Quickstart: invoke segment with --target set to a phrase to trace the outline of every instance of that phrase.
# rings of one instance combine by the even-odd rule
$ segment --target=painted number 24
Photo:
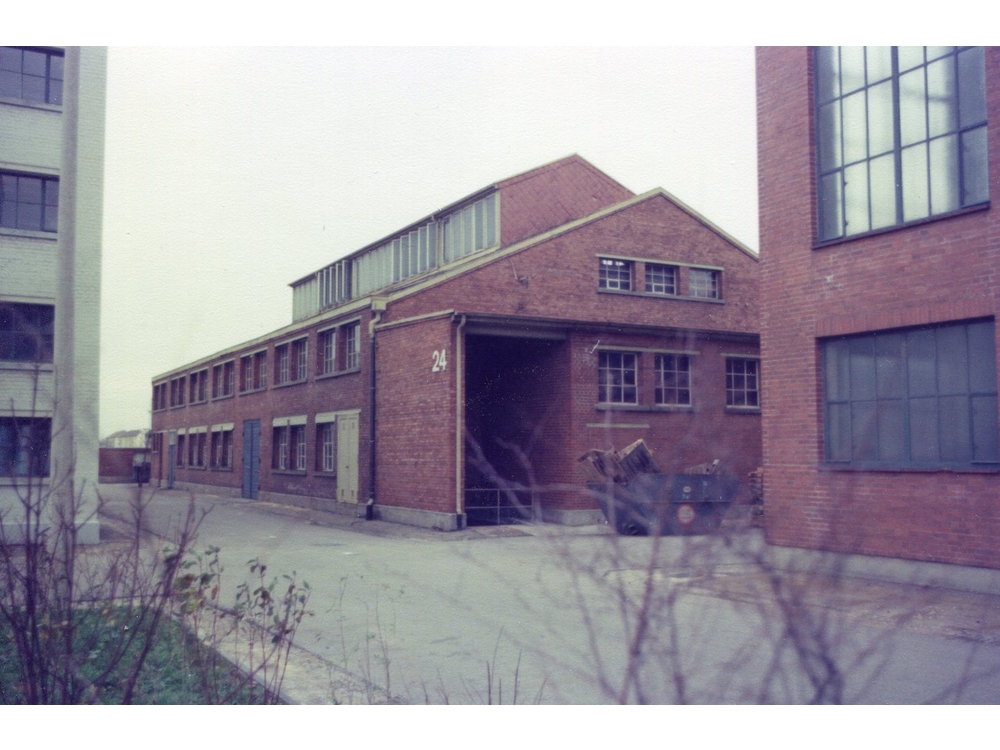
[[[440,372],[446,370],[447,365],[446,350],[442,348],[442,350],[433,352],[432,357],[433,361],[432,372]]]

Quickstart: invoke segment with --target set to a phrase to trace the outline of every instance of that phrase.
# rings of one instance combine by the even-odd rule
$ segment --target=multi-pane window
[[[755,358],[743,358],[729,357],[726,361],[726,405],[733,407],[760,407],[759,376],[759,360]]]
[[[64,72],[64,57],[62,52],[34,48],[10,47],[0,47],[0,96],[35,102],[53,104],[57,105],[62,103]]]
[[[207,392],[208,370],[201,370],[190,375],[189,400],[190,404],[205,402],[207,399]]]
[[[820,47],[816,49],[819,240],[826,240],[861,233],[935,215],[986,202],[989,198],[984,53],[982,47]]]
[[[287,470],[289,467],[289,427],[275,427],[273,433],[273,459],[272,468],[279,470]]]
[[[672,295],[677,293],[677,268],[673,266],[649,263],[645,263],[645,291],[660,294],[667,294]]]
[[[54,307],[50,305],[43,305],[12,303],[0,303],[0,360],[43,363],[53,362],[54,324]]]
[[[317,470],[324,472],[336,472],[336,422],[327,422],[317,425]]]
[[[356,369],[360,367],[360,323],[355,323],[345,327],[345,369]]]
[[[599,262],[599,288],[628,291],[632,289],[632,262],[613,259],[601,258]]]
[[[170,379],[170,407],[180,407],[185,405],[185,390],[186,380],[185,375]]]
[[[232,467],[233,430],[214,430],[211,435],[211,467],[221,469],[227,469]]]
[[[324,375],[333,373],[336,369],[336,329],[330,329],[319,334],[319,351],[318,370],[319,374]]]
[[[290,372],[290,377],[292,381],[304,380],[307,376],[307,358],[308,340],[304,338],[292,342],[291,347]]]
[[[965,466],[1000,463],[997,415],[997,390],[993,320],[849,336],[822,342],[824,377],[824,401],[827,462],[877,466]]]
[[[601,351],[599,361],[599,402],[617,404],[638,404],[637,371],[637,355],[633,353],[621,352]]]
[[[34,231],[57,232],[59,185],[58,178],[7,172],[0,172],[0,227]]]
[[[166,409],[168,405],[168,383],[165,382],[153,385],[153,410],[156,411]]]
[[[496,193],[456,211],[444,219],[442,224],[443,240],[443,256],[444,262],[454,261],[471,254],[497,245],[499,241],[496,213]]]
[[[280,385],[290,381],[290,362],[291,356],[289,343],[274,347],[276,360],[275,365],[275,385]]]
[[[691,405],[691,382],[690,357],[682,354],[661,354],[655,356],[655,384],[654,395],[656,404],[677,405]]]
[[[715,270],[693,268],[689,270],[689,296],[697,298],[712,299],[720,299],[720,272]]]
[[[51,427],[51,420],[47,418],[0,417],[0,477],[40,477],[49,475],[49,451]]]
[[[266,388],[267,382],[267,351],[261,351],[254,354],[241,356],[240,365],[240,386],[241,392],[253,391]]]
[[[253,390],[253,359],[251,355],[245,355],[240,358],[240,391],[245,392]]]
[[[213,382],[212,391],[212,397],[215,399],[226,397],[233,395],[235,384],[235,361],[230,361],[225,363],[213,366],[212,377]]]
[[[306,470],[306,425],[297,425],[290,427],[290,459],[292,463],[292,468],[303,471]]]

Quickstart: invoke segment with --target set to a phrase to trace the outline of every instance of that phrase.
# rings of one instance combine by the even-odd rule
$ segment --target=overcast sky
[[[484,48],[110,47],[108,64],[101,376],[101,434],[150,426],[151,379],[156,375],[291,323],[290,282],[496,181],[576,152],[637,194],[661,186],[756,251],[757,241],[755,78],[752,47]]]

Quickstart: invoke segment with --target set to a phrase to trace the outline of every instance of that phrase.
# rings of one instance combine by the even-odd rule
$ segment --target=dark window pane
[[[1000,447],[998,447],[998,434],[1000,430],[998,426],[998,402],[996,396],[977,396],[972,398],[973,440],[973,460],[979,462],[995,462],[1000,461]]]
[[[948,394],[963,394],[968,392],[968,357],[966,331],[965,326],[948,326],[936,329],[937,358],[938,366],[938,393],[943,395]]]
[[[994,323],[984,322],[969,324],[968,329],[969,367],[969,380],[970,390],[975,393],[989,393],[996,392],[997,385],[995,359]]]
[[[29,50],[23,50],[23,72],[28,75],[33,76],[40,76],[44,78],[47,74],[46,66],[47,58],[47,54]]]
[[[20,89],[21,75],[0,70],[0,97],[20,98]]]
[[[858,462],[872,462],[877,460],[877,425],[875,401],[856,401],[851,403],[851,424],[852,460]]]
[[[962,205],[968,206],[983,202],[989,199],[988,169],[986,127],[985,126],[963,133],[961,137],[962,147],[962,161],[963,183]]]
[[[948,396],[939,398],[939,410],[941,438],[940,448],[942,462],[970,463],[972,459],[971,432],[970,428],[969,401],[966,396]]]
[[[911,396],[933,395],[937,393],[936,372],[935,364],[936,356],[934,331],[930,330],[924,330],[907,333],[907,357],[909,388],[909,392]]]
[[[877,398],[892,398],[904,396],[904,369],[902,365],[902,351],[904,338],[902,334],[878,336],[876,342]]]
[[[852,401],[872,399],[876,396],[875,382],[874,337],[864,337],[850,340],[850,392]]]
[[[938,437],[937,398],[910,399],[910,445],[911,461],[918,463],[934,462],[939,460]]]
[[[982,47],[976,47],[959,53],[958,57],[959,99],[959,125],[965,127],[986,120],[985,95],[984,54]]]
[[[9,47],[0,47],[0,71],[11,71],[20,74],[21,70],[21,62],[22,54],[21,50]]]
[[[899,463],[905,460],[904,433],[905,435],[903,400],[878,402],[878,426],[879,460],[885,462]]]
[[[825,381],[826,387],[826,397],[828,401],[843,401],[848,399],[850,395],[849,384],[849,343],[844,340],[828,342],[824,348]]]

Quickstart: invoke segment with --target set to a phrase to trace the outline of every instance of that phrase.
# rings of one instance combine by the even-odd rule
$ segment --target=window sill
[[[13,360],[0,360],[0,370],[36,372],[54,372],[54,363],[36,363]]]
[[[11,97],[4,96],[0,98],[0,103],[7,105],[19,106],[21,107],[57,113],[61,113],[63,109],[62,105],[58,105]]]
[[[761,407],[756,407],[726,406],[725,409],[726,413],[735,414],[750,414],[757,415],[761,414]]]
[[[712,298],[692,296],[676,295],[658,293],[634,290],[621,290],[598,288],[597,293],[602,294],[661,299],[666,300],[704,302],[718,304],[725,304],[725,300],[721,298]]]
[[[275,389],[284,388],[297,385],[300,385],[308,382],[308,378],[303,378],[292,381],[290,381],[279,383],[281,384],[276,383],[273,387]]]
[[[213,402],[221,401],[233,398],[235,394],[228,394],[224,395],[218,396],[213,396],[212,399]]]
[[[240,396],[249,395],[263,392],[267,390],[266,386],[262,387],[255,388],[243,390],[242,389],[239,393]]]
[[[904,473],[917,474],[1000,474],[1000,465],[964,466],[942,466],[938,467],[926,466],[887,466],[834,464],[824,463],[818,466],[819,471],[835,473],[877,473],[900,474]]]
[[[207,404],[208,400],[206,398],[205,400],[201,400],[189,402],[189,406],[193,406]]]
[[[680,412],[695,412],[693,405],[645,405],[629,404],[597,403],[594,410],[602,411],[652,412],[651,413],[661,412],[665,413]]]
[[[210,471],[215,472],[231,473],[234,469],[230,466],[231,467],[210,467]]]
[[[904,230],[911,229],[925,225],[991,209],[989,200],[987,202],[945,213],[914,220],[862,233],[825,240],[817,240],[811,248],[815,251],[823,250],[851,242],[879,236],[889,233]]]
[[[18,229],[4,226],[0,228],[0,235],[12,236],[15,237],[37,239],[46,240],[54,242],[58,240],[58,233],[46,231]]]
[[[274,475],[297,476],[305,477],[308,471],[304,470],[272,469],[270,474]]]
[[[318,478],[335,479],[337,478],[337,473],[335,472],[319,471],[314,472],[314,476]]]
[[[357,374],[360,373],[360,367],[353,368],[320,375],[316,375],[315,379],[316,381],[335,378],[347,375]]]

